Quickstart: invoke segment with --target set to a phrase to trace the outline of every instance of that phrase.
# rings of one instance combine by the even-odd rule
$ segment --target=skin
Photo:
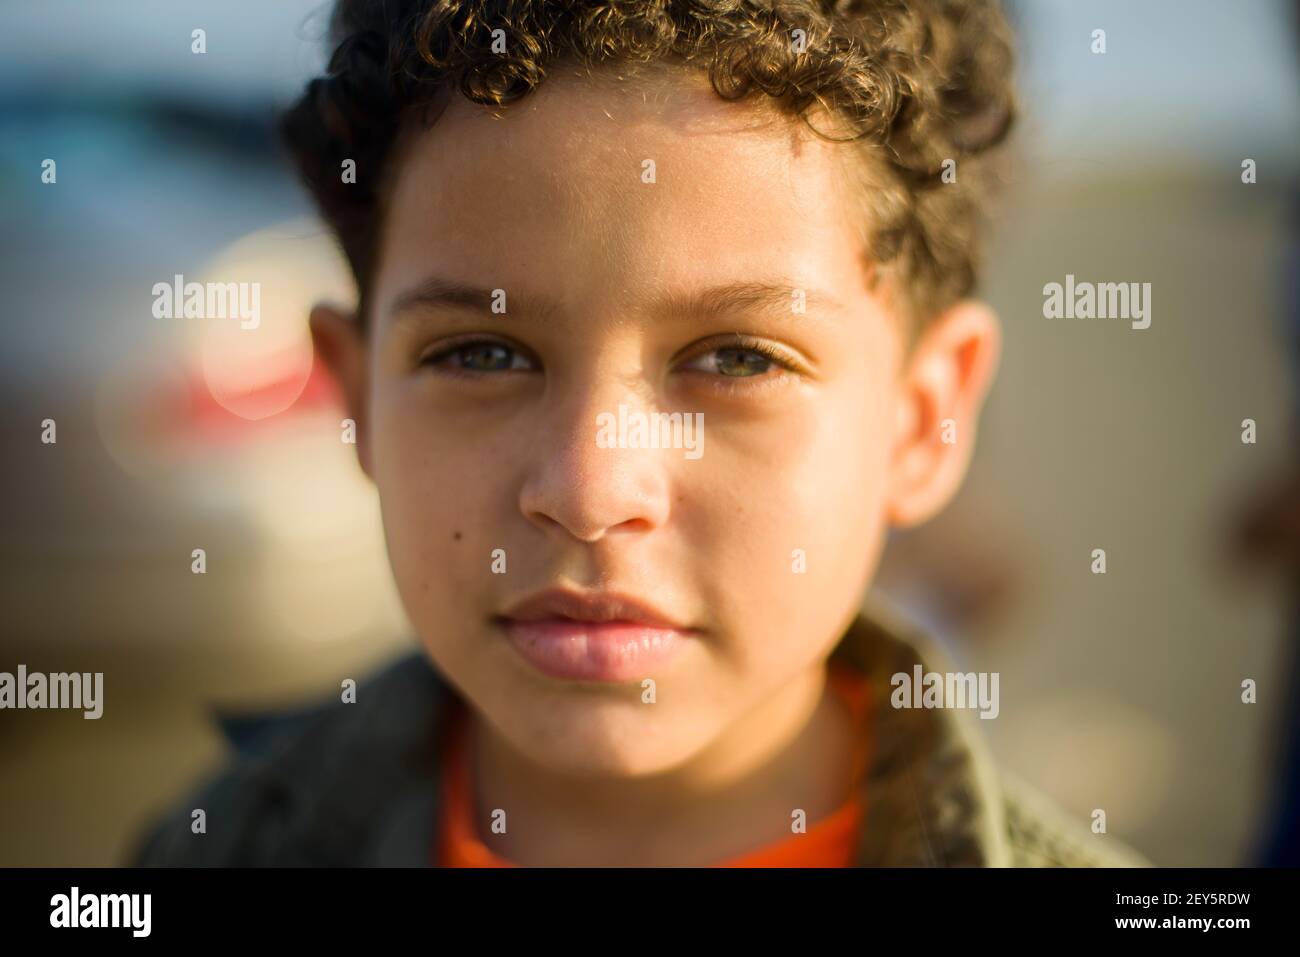
[[[966,300],[933,319],[909,352],[886,282],[872,288],[849,212],[845,147],[818,140],[792,120],[757,105],[721,101],[698,74],[672,73],[627,83],[559,74],[497,115],[457,97],[433,127],[410,137],[396,166],[367,322],[323,304],[311,316],[316,354],[336,375],[358,429],[359,462],[378,488],[392,569],[404,606],[430,658],[472,706],[471,755],[480,823],[497,808],[507,811],[507,834],[479,833],[495,853],[533,865],[709,864],[789,836],[792,809],[805,809],[810,826],[849,796],[848,764],[856,730],[825,679],[825,660],[855,614],[874,573],[887,528],[924,522],[953,496],[967,469],[981,403],[994,374],[999,343],[997,318],[983,304]],[[697,632],[656,674],[656,701],[643,704],[641,683],[566,682],[542,675],[519,657],[492,618],[550,586],[621,591],[640,597]],[[600,448],[596,416],[622,404],[637,412],[703,412],[704,455],[692,461],[679,449]],[[779,289],[776,304],[669,313],[663,302],[734,282],[763,282]],[[412,302],[410,293],[432,277],[507,292],[507,311]],[[734,348],[733,332],[778,349],[786,366]],[[479,359],[447,349],[483,339],[512,349]],[[492,550],[505,549],[507,574],[491,574]],[[794,288],[808,291],[806,313],[791,310]],[[941,421],[956,421],[958,441],[941,441]],[[655,160],[656,182],[641,181],[645,158]],[[806,573],[793,572],[794,549],[806,553]]]

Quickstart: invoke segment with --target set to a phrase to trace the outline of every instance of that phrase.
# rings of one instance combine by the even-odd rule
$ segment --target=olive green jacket
[[[857,852],[859,866],[1084,867],[1148,867],[1151,863],[1114,837],[1094,833],[1085,822],[1072,818],[1021,779],[995,766],[970,711],[892,707],[893,674],[912,674],[918,663],[924,672],[949,672],[954,670],[930,639],[878,602],[856,620],[833,652],[865,672],[874,691],[872,741],[874,752],[863,786],[869,811]]]
[[[420,652],[399,659],[360,685],[355,704],[336,702],[304,712],[224,722],[224,729],[240,751],[234,761],[157,821],[138,843],[131,862],[143,866],[426,866],[432,859],[439,807],[440,729],[454,690]],[[854,620],[833,653],[866,673],[875,698],[870,709],[872,753],[862,783],[867,813],[854,858],[858,866],[1143,866],[1149,863],[1117,840],[1068,817],[1024,783],[994,768],[970,711],[891,707],[892,674],[950,670],[935,647],[881,605]],[[191,833],[192,810],[205,810],[207,833]]]

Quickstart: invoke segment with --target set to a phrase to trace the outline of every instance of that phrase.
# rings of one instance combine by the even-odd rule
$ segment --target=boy
[[[378,488],[392,572],[423,649],[362,685],[356,700],[290,719],[152,832],[139,863],[777,866],[1118,864],[1141,860],[992,771],[969,715],[895,694],[899,675],[952,672],[922,640],[884,613],[860,611],[888,527],[922,523],[953,497],[964,475],[999,348],[996,316],[973,299],[978,208],[1015,111],[1007,26],[992,3],[888,0],[837,3],[338,0],[334,60],[285,119],[289,143],[358,280],[357,309],[316,308],[310,319],[317,355],[336,376],[358,430],[359,463]],[[206,808],[208,833],[190,834],[189,808]]]

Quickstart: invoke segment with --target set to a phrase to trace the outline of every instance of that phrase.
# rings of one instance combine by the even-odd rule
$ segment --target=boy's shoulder
[[[1012,867],[1151,867],[1152,863],[1124,842],[1104,834],[1095,834],[1086,823],[1067,814],[1036,789],[1016,776],[1002,770],[1000,775],[1007,837],[1012,857]]]
[[[422,653],[414,652],[386,665],[361,682],[353,705],[340,702],[259,718],[224,718],[220,724],[237,752],[231,763],[156,821],[134,850],[131,862],[138,866],[423,866],[432,858],[439,799],[440,728],[456,693]],[[1149,866],[1149,862],[1113,836],[1093,833],[1085,822],[1064,812],[1027,782],[995,766],[970,715],[953,710],[891,707],[890,676],[921,666],[926,672],[951,670],[936,647],[888,607],[876,604],[852,623],[834,653],[866,673],[873,691],[871,758],[862,786],[870,824],[862,830],[854,860],[860,866]],[[205,830],[195,834],[194,810],[204,810]]]
[[[1095,834],[1083,820],[1069,814],[1022,778],[995,765],[983,734],[968,710],[938,707],[898,706],[894,693],[904,676],[913,681],[918,674],[960,675],[938,646],[884,600],[874,595],[866,610],[854,620],[833,654],[866,674],[872,693],[871,759],[863,785],[868,817],[889,822],[888,827],[863,828],[856,858],[861,866],[1090,867],[1150,866],[1150,862],[1111,834]]]
[[[441,711],[449,704],[451,691],[423,654],[414,651],[382,666],[358,683],[354,704],[335,699],[309,708],[245,716],[219,716],[216,720],[234,752],[227,764],[153,821],[138,839],[129,856],[132,866],[353,866],[424,863],[419,852],[433,840],[431,810],[437,800],[436,781]],[[203,810],[204,830],[196,834],[194,810]]]

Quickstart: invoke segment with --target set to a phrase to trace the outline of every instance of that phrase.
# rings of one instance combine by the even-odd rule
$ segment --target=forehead
[[[847,193],[847,147],[817,138],[797,120],[759,102],[731,103],[716,95],[704,74],[682,70],[621,79],[611,75],[557,74],[523,99],[494,112],[457,96],[432,126],[411,135],[402,149],[388,207],[380,258],[380,299],[384,299],[384,277],[437,273],[488,285],[513,283],[551,293],[559,286],[586,281],[633,296],[637,287],[794,275],[812,286],[860,280],[861,257]]]

